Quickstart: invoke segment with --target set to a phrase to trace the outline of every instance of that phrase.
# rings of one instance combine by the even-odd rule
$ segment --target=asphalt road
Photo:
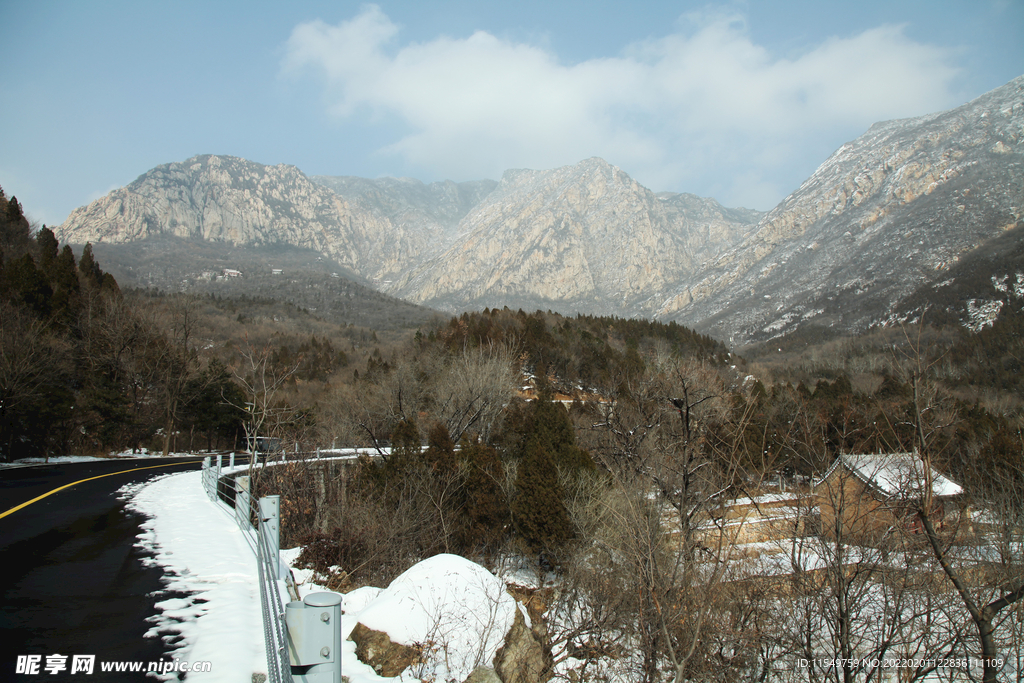
[[[144,554],[133,546],[144,518],[128,510],[115,492],[127,483],[144,481],[161,474],[198,469],[200,458],[155,458],[37,466],[0,470],[0,617],[0,681],[147,681],[144,673],[101,673],[99,661],[157,661],[165,658],[166,644],[158,638],[144,638],[151,625],[145,620],[157,612],[153,604],[170,596],[152,594],[162,590],[162,568],[143,566]],[[38,675],[15,674],[18,655],[42,655]],[[72,655],[97,655],[94,674],[70,673]],[[44,672],[47,655],[67,655],[66,670],[55,675]],[[44,495],[68,484],[72,486]]]

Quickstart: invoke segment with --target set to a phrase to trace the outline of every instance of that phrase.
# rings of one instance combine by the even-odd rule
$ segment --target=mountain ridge
[[[292,165],[264,166],[236,158],[205,155],[155,168],[129,185],[74,212],[57,233],[65,242],[131,241],[149,233],[257,244],[280,242],[321,252],[386,293],[446,311],[493,306],[545,306],[564,313],[599,313],[673,320],[735,343],[769,339],[807,324],[853,331],[883,323],[898,302],[932,282],[970,251],[1020,224],[1024,195],[1024,80],[1024,76],[957,108],[914,118],[880,122],[830,155],[804,183],[768,213],[725,207],[714,200],[683,193],[653,193],[614,165],[596,157],[553,170],[509,169],[500,180],[424,183],[411,179],[365,179],[342,176],[306,176]]]

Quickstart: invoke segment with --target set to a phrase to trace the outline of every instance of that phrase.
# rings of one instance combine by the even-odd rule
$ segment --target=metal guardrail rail
[[[278,582],[281,577],[279,553],[279,496],[269,496],[254,502],[248,489],[248,477],[237,477],[234,482],[233,496],[222,495],[221,488],[222,477],[221,456],[217,456],[215,467],[208,456],[203,462],[202,479],[204,488],[211,501],[222,505],[233,517],[243,532],[257,560],[269,683],[294,683],[289,656],[287,628],[285,622],[285,604],[282,600]],[[234,459],[233,453],[230,462],[233,467]]]

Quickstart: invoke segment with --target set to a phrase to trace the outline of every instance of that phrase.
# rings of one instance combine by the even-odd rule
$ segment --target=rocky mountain
[[[678,194],[655,195],[619,169],[595,157],[575,165],[547,171],[514,170],[506,172],[497,188],[463,218],[454,245],[408,272],[389,289],[398,296],[446,310],[492,306],[537,307],[628,316],[650,312],[642,304],[652,293],[683,284],[702,264],[749,233],[761,214],[753,211],[727,209],[710,199]]]
[[[677,286],[703,262],[750,233],[762,213],[740,209],[726,209],[713,200],[682,194],[653,194],[617,168],[598,158],[551,171],[508,171],[501,181],[423,183],[413,180],[315,176],[312,180],[292,166],[264,166],[238,158],[207,155],[154,168],[129,185],[75,211],[57,231],[59,239],[74,243],[121,243],[170,237],[199,242],[219,242],[241,245],[286,244],[318,252],[338,263],[345,275],[409,300],[450,311],[476,306],[503,305],[635,315],[650,292]]]
[[[74,243],[124,243],[158,236],[243,245],[285,244],[321,253],[333,259],[355,277],[370,280],[387,280],[445,243],[450,221],[426,220],[402,221],[403,212],[358,189],[344,196],[312,180],[290,165],[267,166],[234,157],[203,155],[181,162],[155,167],[127,186],[73,212],[56,232],[60,239]],[[436,213],[451,213],[452,209],[443,207]]]
[[[396,225],[406,226],[413,231],[444,234],[443,241],[448,242],[454,237],[458,224],[465,215],[495,189],[497,183],[492,180],[473,181],[458,183],[447,181],[425,184],[418,180],[406,178],[381,178],[372,180],[351,176],[311,176],[311,180],[326,187],[345,199],[369,204],[384,214]]]
[[[152,169],[130,185],[74,212],[58,232],[68,242],[126,242],[163,236],[246,245],[286,244],[315,251],[336,262],[345,274],[400,297],[445,310],[504,306],[672,319],[734,343],[769,339],[808,325],[849,332],[909,315],[907,304],[965,270],[953,267],[1001,236],[1018,239],[1024,191],[1024,83],[1024,76],[957,109],[912,119],[880,123],[840,149],[791,195],[769,213],[725,208],[713,200],[685,194],[654,193],[600,158],[548,171],[508,170],[500,181],[424,183],[407,179],[307,176],[293,166],[265,166],[232,157],[204,156]]]
[[[949,280],[948,270],[972,253],[1021,225],[1024,208],[1024,76],[954,110],[917,118],[875,124],[862,136],[838,149],[802,186],[766,215],[750,236],[707,264],[689,286],[663,302],[655,315],[695,325],[706,332],[737,342],[772,338],[809,324],[852,332],[895,320],[902,300]]]

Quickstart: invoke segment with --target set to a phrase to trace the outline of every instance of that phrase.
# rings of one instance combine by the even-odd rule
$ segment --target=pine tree
[[[78,264],[79,270],[84,280],[91,286],[96,288],[100,288],[103,282],[103,272],[95,261],[93,254],[93,249],[91,243],[87,243],[83,249],[81,257]]]
[[[417,465],[421,462],[421,442],[418,428],[412,419],[403,419],[393,430],[391,436],[391,450],[384,467],[384,479],[392,481],[396,478],[404,476]]]
[[[39,253],[39,265],[44,273],[49,273],[58,256],[59,243],[52,231],[44,225],[37,235],[36,240]]]
[[[0,194],[0,244],[12,258],[28,250],[32,242],[29,223],[23,214],[22,208],[16,197],[12,196],[8,200]]]
[[[70,246],[66,245],[56,258],[52,269],[51,280],[53,295],[51,301],[52,313],[66,324],[70,324],[74,319],[80,291],[80,286],[74,254]]]
[[[35,262],[30,254],[26,254],[14,261],[6,271],[7,288],[13,293],[14,299],[34,312],[37,316],[44,317],[50,313],[50,305],[53,292],[46,279],[36,266]]]
[[[466,479],[464,485],[465,497],[463,508],[465,518],[463,546],[469,550],[483,549],[485,553],[497,550],[505,534],[509,521],[508,503],[498,482],[502,476],[502,467],[497,451],[477,439],[463,439],[459,453],[465,466]]]
[[[458,469],[458,462],[455,452],[455,447],[451,440],[447,429],[442,423],[435,423],[428,435],[428,446],[423,455],[424,462],[435,472],[447,473]]]
[[[557,555],[559,551],[572,536],[572,529],[568,513],[563,502],[563,491],[559,482],[558,473],[550,453],[537,438],[529,438],[526,443],[524,455],[520,461],[515,485],[517,493],[512,506],[512,514],[516,532],[529,550],[538,553],[546,552]]]
[[[518,415],[518,424],[513,424],[511,428],[519,433],[514,452],[519,461],[516,483],[516,493],[512,508],[515,530],[530,550],[556,555],[572,538],[573,533],[560,482],[561,475],[573,476],[581,471],[594,469],[594,464],[588,453],[576,446],[573,428],[567,412],[553,397],[550,387],[541,379],[537,398]]]

